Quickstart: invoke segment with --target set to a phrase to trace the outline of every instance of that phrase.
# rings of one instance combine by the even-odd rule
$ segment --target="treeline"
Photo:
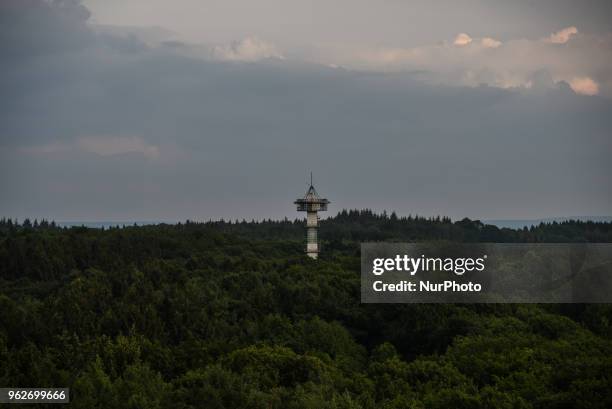
[[[358,240],[414,240],[447,239],[439,233],[446,231],[464,240],[483,239],[481,222],[465,220],[406,218],[363,211],[348,211],[324,221],[326,244],[322,260],[312,261],[303,255],[303,223],[291,221],[188,223],[106,229],[39,227],[3,222],[0,232],[0,386],[70,386],[73,408],[612,408],[612,308],[608,305],[372,305],[360,304]],[[610,224],[573,222],[545,225],[519,231],[498,230],[508,237],[531,238],[562,237],[569,241],[597,241],[610,234]]]
[[[528,242],[532,243],[543,242],[612,242],[612,223],[572,220],[561,222],[542,223],[521,229],[502,228],[466,218],[453,222],[449,217],[427,217],[415,216],[399,217],[394,213],[376,213],[368,209],[363,210],[343,210],[335,216],[321,220],[321,236],[328,244],[337,245],[345,242],[443,240],[470,242]],[[304,236],[303,220],[285,220],[280,221],[266,220],[258,222],[234,221],[211,221],[200,223],[189,221],[188,225],[213,226],[221,231],[235,233],[253,238],[285,239],[300,239]]]
[[[117,259],[140,264],[152,258],[166,258],[187,257],[210,248],[216,243],[231,243],[237,253],[264,246],[278,256],[278,250],[289,249],[297,255],[303,243],[305,229],[303,220],[245,222],[218,221],[198,222],[188,221],[174,225],[165,224],[145,226],[112,227],[105,230],[80,227],[59,227],[52,221],[31,222],[27,219],[22,223],[2,218],[0,222],[0,277],[9,278],[27,277],[35,279],[56,279],[67,271],[98,266],[112,268]],[[394,214],[377,214],[369,210],[344,210],[336,216],[322,221],[321,230],[323,258],[346,254],[357,255],[359,243],[367,241],[405,241],[444,240],[464,242],[612,242],[612,223],[574,221],[546,223],[518,230],[498,227],[467,219],[453,222],[448,218],[398,217]],[[267,241],[274,241],[274,246],[269,246]]]
[[[6,218],[4,217],[0,219],[0,231],[5,232],[24,229],[54,229],[58,227],[54,221],[49,221],[45,219],[41,219],[40,223],[36,218],[33,222],[28,218],[24,219],[21,223],[16,219]]]
[[[447,217],[427,217],[416,216],[398,217],[395,212],[389,213],[377,213],[365,208],[365,210],[343,210],[335,216],[321,220],[321,236],[328,242],[370,241],[401,240],[405,241],[428,240],[443,240],[477,242],[612,242],[612,223],[574,220],[545,223],[519,229],[502,228],[466,218],[453,222]],[[243,237],[258,239],[300,239],[304,237],[303,219],[290,220],[286,218],[282,220],[273,220],[251,221],[241,220],[227,221],[223,220],[200,222],[189,220],[183,223],[162,226],[174,226],[178,229],[200,228],[211,229],[218,232],[235,233]],[[0,234],[28,230],[48,230],[78,228],[79,227],[58,227],[55,221],[25,219],[21,224],[16,220],[1,218],[0,223]],[[106,228],[108,229],[127,228],[123,226]]]

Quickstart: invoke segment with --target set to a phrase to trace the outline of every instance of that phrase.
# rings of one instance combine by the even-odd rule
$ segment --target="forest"
[[[360,304],[360,243],[365,241],[552,242],[612,242],[612,223],[573,221],[545,224],[519,230],[502,229],[470,219],[406,217],[366,210],[345,210],[321,222],[322,255],[318,261],[305,257],[303,220],[215,221],[99,229],[80,227],[62,228],[48,221],[0,219],[0,387],[70,387],[71,408],[339,408],[612,408],[612,305],[604,304]]]

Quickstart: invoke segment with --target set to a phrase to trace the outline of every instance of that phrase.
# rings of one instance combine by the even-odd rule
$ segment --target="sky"
[[[4,0],[0,8],[0,217],[70,220],[181,220],[291,218],[299,216],[291,202],[305,193],[312,170],[317,190],[331,200],[330,215],[344,208],[370,208],[414,215],[504,219],[612,215],[612,6],[606,1],[464,1],[338,0],[334,2],[157,0]]]

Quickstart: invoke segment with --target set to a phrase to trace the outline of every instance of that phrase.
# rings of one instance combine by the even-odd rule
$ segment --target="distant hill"
[[[60,221],[55,223],[61,227],[79,227],[98,228],[121,227],[132,226],[136,225],[139,226],[154,225],[164,223],[168,223],[173,224],[177,222],[153,221]]]
[[[571,220],[583,221],[606,222],[612,222],[612,216],[576,216],[574,217],[562,217],[552,218],[530,219],[505,219],[483,220],[483,223],[494,225],[500,228],[522,229],[524,227],[538,226],[541,223],[551,223],[555,222],[560,223]]]
[[[538,226],[541,222],[546,224],[555,222],[560,223],[572,220],[577,221],[584,221],[603,222],[608,223],[612,222],[612,216],[577,216],[575,217],[561,217],[551,218],[529,219],[501,219],[481,220],[485,224],[493,225],[499,228],[521,229],[524,227]],[[140,226],[154,225],[163,223],[170,224],[176,224],[176,221],[158,221],[149,220],[145,221],[60,221],[55,223],[61,227],[73,227],[106,228],[113,227]]]

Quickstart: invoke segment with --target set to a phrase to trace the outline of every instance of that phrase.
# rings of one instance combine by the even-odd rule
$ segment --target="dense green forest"
[[[505,304],[372,305],[360,303],[359,243],[363,241],[400,241],[445,240],[476,242],[612,242],[612,224],[573,221],[540,225],[520,230],[503,229],[466,219],[454,222],[447,218],[400,217],[366,211],[344,211],[322,222],[323,253],[318,261],[303,256],[304,224],[300,221],[224,221],[102,229],[60,228],[49,222],[0,220],[0,386],[71,387],[71,408],[524,408],[612,408],[612,305],[565,305]]]

